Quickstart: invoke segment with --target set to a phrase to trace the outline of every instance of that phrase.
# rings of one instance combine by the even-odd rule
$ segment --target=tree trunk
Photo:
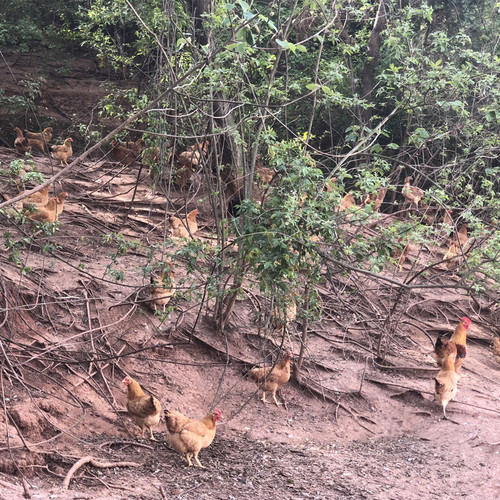
[[[189,0],[189,4],[191,9],[191,14],[193,21],[194,31],[194,35],[197,42],[201,45],[206,45],[208,42],[208,36],[205,30],[202,15],[210,10],[210,0]]]
[[[378,65],[379,58],[382,41],[382,32],[386,27],[387,23],[387,19],[389,12],[390,0],[379,0],[379,4],[373,27],[369,38],[367,50],[367,56],[362,74],[360,86],[360,97],[368,102],[368,104],[372,103],[373,97],[372,93],[375,87],[375,71]],[[361,125],[366,125],[370,122],[372,115],[372,108],[365,108],[361,107],[359,113]]]

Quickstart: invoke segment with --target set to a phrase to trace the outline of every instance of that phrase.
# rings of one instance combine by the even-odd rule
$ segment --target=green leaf
[[[314,91],[321,87],[319,84],[312,83],[307,85],[306,84],[306,88],[311,91]]]
[[[276,39],[276,43],[283,49],[286,50],[290,47],[290,43],[286,41],[281,41],[283,40]]]

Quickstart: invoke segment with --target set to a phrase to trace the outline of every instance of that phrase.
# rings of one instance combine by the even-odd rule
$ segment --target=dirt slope
[[[371,304],[356,301],[355,286],[367,290],[374,284],[367,278],[344,282],[341,293],[325,280],[319,287],[325,313],[322,321],[312,325],[300,385],[293,381],[282,390],[283,407],[261,403],[254,384],[241,375],[246,368],[278,353],[271,339],[263,339],[253,321],[256,301],[250,294],[240,298],[224,338],[214,332],[205,307],[193,331],[200,308],[196,300],[175,299],[176,308],[162,324],[149,308],[134,301],[146,297],[149,278],[142,272],[149,258],[146,246],[158,243],[155,259],[164,259],[160,246],[170,234],[165,211],[166,197],[153,191],[147,171],[136,165],[124,169],[104,156],[79,167],[54,188],[69,193],[58,235],[37,241],[59,245],[53,255],[33,246],[19,251],[20,262],[32,270],[22,277],[5,249],[0,254],[0,335],[4,351],[1,386],[5,399],[0,415],[4,431],[0,433],[0,498],[23,498],[21,479],[24,474],[33,498],[144,499],[176,498],[267,499],[279,494],[281,498],[451,499],[456,497],[493,499],[500,498],[500,365],[491,354],[490,342],[498,332],[499,313],[493,306],[454,292],[423,290],[408,297],[403,317],[387,356],[388,367],[378,367],[370,357],[379,335],[362,325],[358,312],[363,308],[384,311],[384,300],[394,291],[384,288],[369,295]],[[206,469],[187,469],[184,458],[166,447],[164,421],[155,429],[156,443],[138,440],[138,430],[124,412],[126,395],[121,379],[131,374],[167,407],[200,419],[213,405],[221,409],[224,416],[212,445],[199,454]],[[429,354],[437,334],[452,331],[458,318],[466,313],[473,321],[458,396],[449,406],[450,420],[444,421],[432,395],[436,367]],[[84,465],[73,477],[68,492],[60,487],[71,465],[86,454],[105,462],[133,461],[140,466],[104,469]],[[186,259],[175,257],[177,282],[202,286],[203,276],[186,271]],[[141,244],[116,257],[116,246],[102,244],[104,236],[114,233]],[[0,215],[1,233],[10,232],[15,240],[27,229]],[[298,324],[293,324],[285,345],[298,354],[300,333]],[[201,236],[210,242],[211,219],[200,204]],[[48,175],[59,169],[48,157],[36,156],[37,168]],[[13,149],[0,147],[1,169],[17,158]],[[187,196],[173,191],[170,202],[180,208]],[[108,270],[124,271],[122,283],[113,280]],[[2,192],[12,195],[16,192],[1,176]],[[190,198],[189,207],[194,207],[197,198]],[[404,265],[408,273],[414,259]]]

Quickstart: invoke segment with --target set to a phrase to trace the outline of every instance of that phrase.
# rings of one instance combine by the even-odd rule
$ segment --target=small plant
[[[116,255],[125,255],[131,249],[136,250],[140,247],[141,243],[135,240],[126,240],[122,233],[110,233],[103,236],[103,243],[108,244],[113,244],[113,243],[117,245],[117,250]]]
[[[15,185],[19,186],[27,182],[32,181],[38,184],[42,183],[45,179],[44,175],[37,170],[31,155],[26,154],[25,158],[11,161],[8,167],[2,171],[8,177],[7,182],[10,185]]]

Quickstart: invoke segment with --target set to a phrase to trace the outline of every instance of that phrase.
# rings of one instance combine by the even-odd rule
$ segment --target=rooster
[[[290,361],[292,357],[292,353],[288,351],[283,356],[280,362],[273,367],[256,367],[251,369],[248,373],[248,377],[256,382],[262,390],[262,401],[266,404],[266,392],[271,391],[274,402],[277,406],[281,406],[276,397],[276,391],[289,381],[290,377]]]
[[[454,365],[457,373],[462,365],[467,353],[466,343],[467,330],[472,322],[469,318],[464,316],[461,319],[449,340],[445,339],[441,336],[437,339],[433,356],[438,366],[442,367],[445,360],[450,354],[455,353],[456,357]]]

